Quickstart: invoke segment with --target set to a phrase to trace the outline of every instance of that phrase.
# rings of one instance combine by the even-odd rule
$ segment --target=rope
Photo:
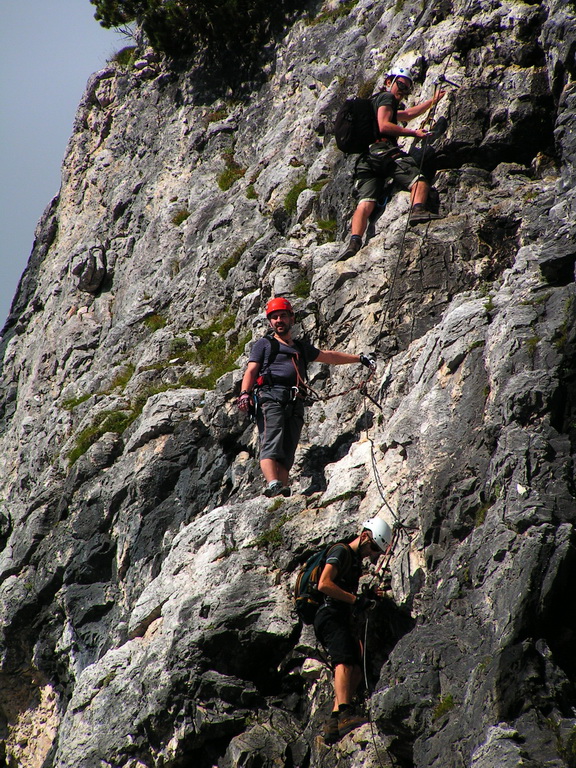
[[[380,326],[379,334],[381,336],[384,324],[388,318],[388,314],[399,269],[404,253],[406,238],[410,224],[410,219],[414,205],[411,195],[410,206],[404,227],[397,259],[396,260],[393,274]],[[424,136],[422,146],[422,153],[418,170],[417,184],[421,183],[420,178],[423,174],[422,173],[426,152],[428,136]],[[425,123],[432,120],[437,108],[438,100],[433,104]],[[434,97],[439,90],[438,85],[435,89]]]
[[[316,402],[326,401],[349,394],[354,391],[359,391],[381,409],[380,404],[375,401],[367,392],[367,386],[374,374],[375,370],[371,368],[367,377],[360,382],[343,391],[338,392],[325,395],[319,393],[300,376],[297,367],[293,361],[296,368],[297,378],[297,387],[306,390],[306,397]]]
[[[367,693],[370,693],[367,670],[367,646],[368,628],[369,622],[368,615],[366,615],[365,622],[364,642],[363,653],[363,666],[364,682]],[[373,745],[379,764],[382,768],[387,768],[382,761],[376,742],[376,735],[375,726],[370,713],[369,720]],[[384,749],[392,761],[392,757],[387,748]]]
[[[402,236],[398,257],[396,262],[380,327],[380,336],[387,318],[401,260],[404,254],[405,243],[409,225],[409,222],[413,207],[413,204],[411,200],[409,210]],[[442,73],[439,75],[436,83],[434,95],[440,90],[440,84],[444,82],[456,87],[460,86],[446,79],[446,72],[455,51],[452,49],[449,54],[444,65]],[[467,21],[466,15],[474,0],[467,0],[462,11],[462,21],[456,36],[458,39]],[[438,101],[435,101],[424,122],[424,126],[428,123],[433,124],[433,120],[437,109]],[[422,155],[419,168],[419,174],[421,174],[426,153],[428,138],[426,135],[422,141]],[[424,238],[425,240],[428,230],[427,226]]]
[[[395,548],[402,533],[410,540],[408,531],[417,529],[406,526],[399,518],[392,508],[386,496],[383,482],[377,466],[373,440],[369,435],[369,427],[367,422],[366,427],[366,438],[370,442],[371,462],[375,483],[384,505],[394,520],[392,538],[382,561],[375,572],[376,584],[380,581],[378,574],[387,570]],[[401,260],[403,256],[410,217],[413,207],[412,199],[403,232],[398,257],[396,261],[380,327],[380,336],[388,314]],[[367,666],[367,644],[369,620],[367,613],[365,620],[363,666],[364,681],[367,693],[370,694]],[[369,720],[373,745],[380,767],[385,768],[376,743],[376,735],[374,723],[370,715]],[[452,50],[446,61],[443,72],[439,78],[435,90],[435,96],[442,82],[451,82],[446,80],[445,73],[453,54]],[[421,175],[425,157],[428,137],[423,137],[422,152],[419,169],[419,175]],[[438,99],[433,104],[424,124],[428,122],[432,125],[438,102]],[[465,15],[472,0],[467,0],[462,13],[462,23],[457,35],[460,35],[466,21]],[[392,763],[393,757],[387,748],[386,752]],[[428,225],[426,228],[424,240],[428,233]],[[364,391],[366,397],[368,393]]]

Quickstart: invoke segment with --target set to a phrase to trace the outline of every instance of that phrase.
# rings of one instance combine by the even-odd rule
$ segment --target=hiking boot
[[[277,496],[281,494],[285,495],[283,486],[281,481],[277,480],[269,483],[263,492],[265,496],[269,498]],[[288,491],[291,489],[287,489]]]
[[[286,497],[290,497],[291,495],[291,488],[287,486],[283,486],[280,492],[282,496]]]
[[[338,722],[338,732],[339,738],[341,738],[356,728],[368,722],[367,718],[357,714],[352,710],[348,710],[339,713]]]
[[[414,225],[442,218],[441,214],[437,214],[427,210],[422,204],[417,204],[411,210],[409,218],[409,224]]]
[[[322,729],[323,740],[326,745],[331,745],[337,742],[340,737],[339,731],[338,714],[333,712],[332,714],[325,723]]]
[[[362,246],[362,242],[361,238],[356,236],[352,236],[348,245],[345,251],[338,257],[337,261],[342,261],[352,257],[360,250]]]

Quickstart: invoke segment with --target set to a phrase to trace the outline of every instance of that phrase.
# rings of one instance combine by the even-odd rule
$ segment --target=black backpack
[[[328,554],[334,545],[330,545],[312,555],[301,568],[298,574],[294,589],[295,610],[303,624],[312,624],[317,611],[324,601],[324,596],[318,589],[319,580],[325,565]],[[346,568],[351,564],[347,563]]]
[[[337,113],[334,126],[334,132],[338,148],[346,154],[364,153],[371,144],[377,140],[379,136],[378,123],[372,99],[352,98],[346,100]]]

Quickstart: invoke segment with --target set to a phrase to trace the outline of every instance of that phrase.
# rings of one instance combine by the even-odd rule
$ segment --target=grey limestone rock
[[[576,685],[576,620],[570,603],[575,577],[575,302],[575,4],[559,0],[421,4],[362,0],[355,4],[328,3],[292,18],[283,38],[270,46],[263,78],[230,95],[209,81],[195,62],[172,64],[142,46],[132,69],[112,63],[89,79],[63,163],[62,187],[39,222],[31,255],[1,337],[0,425],[0,764],[25,768],[256,767],[347,768],[568,768],[574,764]],[[434,180],[443,219],[407,228],[408,194],[398,191],[374,221],[362,250],[346,263],[337,261],[355,202],[351,193],[354,159],[338,153],[331,134],[340,101],[382,80],[393,60],[417,72],[413,103],[430,97],[441,75],[460,85],[437,105],[449,128],[435,143]],[[332,703],[331,677],[309,627],[299,626],[290,599],[299,564],[322,544],[356,535],[362,521],[378,513],[395,527],[397,540],[384,582],[386,597],[369,616],[363,706],[371,721],[328,749],[318,736]],[[362,391],[366,370],[358,366],[310,366],[310,383],[322,398],[308,409],[288,500],[264,498],[254,426],[234,407],[250,343],[265,331],[264,303],[280,293],[296,304],[299,330],[320,348],[374,353],[378,371]],[[76,260],[104,242],[106,265]]]

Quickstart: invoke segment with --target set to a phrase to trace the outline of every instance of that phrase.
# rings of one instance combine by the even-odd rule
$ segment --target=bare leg
[[[260,462],[261,470],[265,478],[268,483],[278,480],[285,486],[288,484],[289,470],[279,462],[273,459],[262,459]]]
[[[338,709],[339,705],[344,704],[351,704],[353,698],[362,678],[361,668],[356,665],[351,665],[339,664],[335,667],[334,674],[334,683],[335,695],[334,710]]]
[[[425,206],[426,204],[429,192],[429,186],[428,182],[424,181],[418,181],[412,186],[411,191],[411,207],[420,204]]]
[[[351,235],[354,235],[362,237],[367,227],[369,218],[375,208],[375,202],[369,201],[361,201],[358,205],[352,217],[351,230]]]

